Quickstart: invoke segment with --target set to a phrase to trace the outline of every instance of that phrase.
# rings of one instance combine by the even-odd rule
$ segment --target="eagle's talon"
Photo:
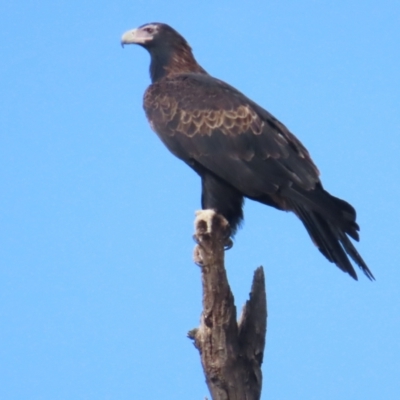
[[[232,248],[233,246],[233,242],[231,238],[229,238],[225,241],[224,246],[224,250],[226,251]]]

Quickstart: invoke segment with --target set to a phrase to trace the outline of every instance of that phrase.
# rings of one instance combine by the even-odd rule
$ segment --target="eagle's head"
[[[122,36],[121,41],[122,47],[126,44],[137,44],[148,50],[151,56],[151,60],[150,73],[152,81],[154,82],[166,76],[179,73],[207,73],[197,63],[193,56],[191,48],[187,42],[178,32],[168,25],[163,23],[148,23],[137,28],[126,32]]]
[[[137,44],[142,46],[152,53],[154,51],[169,48],[177,48],[183,46],[188,46],[187,42],[180,34],[167,24],[159,23],[147,23],[135,29],[129,30],[122,35],[121,41],[122,47],[126,44]]]

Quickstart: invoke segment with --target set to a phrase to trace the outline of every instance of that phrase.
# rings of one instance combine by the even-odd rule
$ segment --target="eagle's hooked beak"
[[[135,38],[135,37],[137,34],[137,29],[134,29],[132,30],[127,31],[122,35],[121,40],[121,45],[123,48],[125,44],[132,44],[136,43]]]
[[[137,28],[125,32],[122,36],[121,39],[121,46],[124,47],[124,45],[131,44],[144,44],[151,39],[147,33],[142,31],[138,28]]]

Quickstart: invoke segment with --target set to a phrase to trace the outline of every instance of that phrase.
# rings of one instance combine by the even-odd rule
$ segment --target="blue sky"
[[[227,270],[239,310],[247,297],[254,268],[264,265],[267,282],[269,316],[262,399],[361,399],[397,399],[400,392],[400,266],[399,247],[400,213],[399,163],[400,141],[400,4],[396,1],[218,1],[195,2],[148,0],[77,3],[47,0],[3,3],[0,8],[1,57],[0,70],[0,243],[0,399],[24,399],[201,399],[208,395],[197,352],[185,334],[198,325],[201,308],[200,271],[192,262],[194,212],[200,206],[200,183],[197,176],[166,150],[147,124],[141,104],[148,77],[149,55],[137,46],[119,47],[122,32],[153,20],[169,23],[187,38],[202,66],[210,73],[234,85],[285,123],[304,142],[320,169],[324,186],[333,194],[356,206],[362,239],[357,247],[378,280],[372,284],[362,274],[358,283],[342,273],[316,250],[300,222],[293,216],[247,201],[244,226],[226,257]]]

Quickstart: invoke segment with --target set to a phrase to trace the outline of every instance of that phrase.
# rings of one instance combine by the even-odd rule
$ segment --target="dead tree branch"
[[[234,298],[229,286],[224,265],[224,247],[232,245],[229,239],[229,225],[224,218],[209,209],[197,213],[194,237],[198,244],[195,248],[195,262],[201,267],[203,292],[203,310],[199,328],[191,330],[189,334],[200,354],[207,384],[213,400],[259,400],[261,395],[262,379],[261,367],[265,343],[267,310],[265,286],[263,270],[261,266],[255,271],[250,296],[243,309],[241,317],[238,323]]]

